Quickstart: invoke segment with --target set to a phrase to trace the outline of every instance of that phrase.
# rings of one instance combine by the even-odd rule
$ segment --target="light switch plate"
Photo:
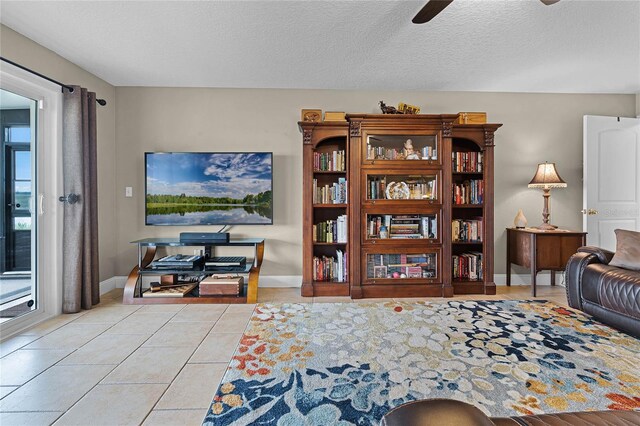
[[[133,192],[132,187],[125,187],[125,197],[133,197]]]

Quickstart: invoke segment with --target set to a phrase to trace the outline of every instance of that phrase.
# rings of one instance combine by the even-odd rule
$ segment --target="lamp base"
[[[536,227],[536,229],[545,230],[554,230],[558,228],[558,226],[553,225],[546,223],[544,223]]]

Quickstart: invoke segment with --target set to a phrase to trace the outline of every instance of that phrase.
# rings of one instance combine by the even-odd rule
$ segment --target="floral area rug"
[[[640,408],[640,341],[596,322],[580,312],[566,309],[545,301],[451,301],[446,302],[311,304],[264,304],[258,305],[216,394],[205,420],[204,425],[377,425],[384,414],[397,405],[422,398],[451,398],[471,403],[489,415],[502,416],[572,411]]]

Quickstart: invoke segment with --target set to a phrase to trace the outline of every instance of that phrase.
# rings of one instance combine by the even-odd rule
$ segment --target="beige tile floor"
[[[220,381],[250,317],[255,305],[180,305],[130,306],[121,304],[122,290],[116,290],[102,297],[100,306],[83,313],[56,317],[0,344],[0,426],[34,425],[200,425]],[[354,303],[381,301],[382,299],[351,300],[347,297],[325,298],[302,298],[299,289],[266,289],[260,289],[259,302]],[[499,287],[496,296],[460,296],[455,299],[530,299],[528,286]],[[564,287],[539,286],[539,298],[566,305]],[[411,298],[394,300],[410,301],[439,299]]]

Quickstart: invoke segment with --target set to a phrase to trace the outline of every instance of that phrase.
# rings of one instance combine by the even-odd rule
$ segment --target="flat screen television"
[[[219,152],[215,153],[193,152],[149,153],[145,154],[145,225],[172,225],[176,226],[201,225],[238,225],[273,224],[273,200],[272,196],[273,168],[272,153],[264,152]]]

